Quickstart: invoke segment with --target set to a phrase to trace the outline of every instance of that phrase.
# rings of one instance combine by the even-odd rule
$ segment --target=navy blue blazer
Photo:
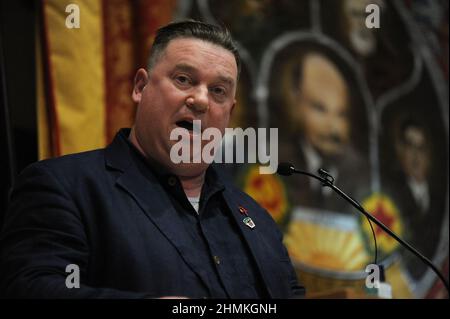
[[[11,196],[9,207],[0,239],[0,287],[2,297],[39,298],[138,298],[174,295],[195,296],[196,292],[180,284],[182,276],[192,276],[203,282],[202,272],[194,261],[197,256],[187,246],[189,238],[180,221],[174,219],[174,208],[166,192],[157,180],[143,176],[130,158],[133,151],[123,138],[117,136],[107,148],[38,162],[25,169],[18,178]],[[254,258],[270,298],[289,298],[304,296],[304,288],[299,285],[287,252],[282,243],[282,236],[271,216],[251,198],[233,185],[226,183],[223,195],[232,215],[239,220],[238,224]],[[66,267],[69,263],[79,265],[81,288],[66,288]],[[238,207],[245,206],[257,226],[253,230],[242,223]]]

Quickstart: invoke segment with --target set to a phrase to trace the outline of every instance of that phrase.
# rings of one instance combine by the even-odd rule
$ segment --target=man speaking
[[[298,282],[288,254],[282,243],[282,236],[269,214],[247,195],[223,178],[219,169],[204,162],[174,164],[170,157],[171,147],[177,142],[170,139],[171,131],[179,127],[187,129],[192,138],[194,120],[201,120],[202,129],[217,127],[223,134],[235,104],[235,95],[240,66],[239,55],[227,29],[193,20],[171,24],[159,29],[150,53],[148,67],[137,71],[131,98],[138,104],[134,127],[119,131],[111,145],[103,149],[38,162],[24,170],[14,186],[0,239],[0,287],[2,297],[25,298],[155,298],[169,296],[195,298],[291,298],[304,296],[304,289]],[[67,279],[75,271],[77,276]]]

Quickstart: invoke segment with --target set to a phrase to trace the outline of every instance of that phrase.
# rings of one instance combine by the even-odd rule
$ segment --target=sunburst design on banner
[[[270,213],[276,222],[279,223],[283,220],[286,214],[288,207],[285,187],[279,178],[273,174],[259,174],[259,165],[252,165],[249,169],[244,180],[244,191],[248,194]]]
[[[369,259],[364,246],[363,242],[357,232],[349,230],[345,230],[325,225],[298,219],[290,223],[288,230],[285,236],[285,244],[293,260],[314,268],[341,271],[357,271],[364,269]]]
[[[363,207],[376,218],[395,233],[401,237],[403,236],[403,225],[398,208],[397,208],[392,199],[384,194],[378,193],[374,193],[365,199],[362,203]],[[393,252],[399,245],[396,240],[391,237],[379,227],[372,223],[376,236],[378,249],[387,255]],[[373,251],[373,237],[371,228],[366,218],[362,217],[361,221],[362,225],[362,230],[366,239],[369,251]]]

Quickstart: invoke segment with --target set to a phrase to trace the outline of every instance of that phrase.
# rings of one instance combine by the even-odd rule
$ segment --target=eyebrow
[[[188,64],[180,63],[182,64],[177,64],[174,69],[188,72],[197,73],[197,69],[194,67]]]
[[[174,70],[179,70],[192,73],[198,73],[198,69],[194,67],[191,65],[183,63],[180,63],[175,66]],[[218,78],[220,82],[223,82],[233,87],[235,83],[235,81],[230,77],[222,75],[219,75]]]

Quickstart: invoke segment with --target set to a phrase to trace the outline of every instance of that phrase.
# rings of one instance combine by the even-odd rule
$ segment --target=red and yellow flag
[[[65,12],[69,2],[58,0],[46,0],[42,2],[37,38],[37,60],[39,152],[40,159],[104,147],[113,137],[119,128],[131,126],[134,118],[135,106],[130,98],[132,89],[134,75],[137,69],[145,66],[148,52],[157,28],[171,21],[175,8],[175,0],[166,1],[96,0],[79,0],[75,3],[79,9],[79,28],[68,28],[65,23],[70,11]]]

